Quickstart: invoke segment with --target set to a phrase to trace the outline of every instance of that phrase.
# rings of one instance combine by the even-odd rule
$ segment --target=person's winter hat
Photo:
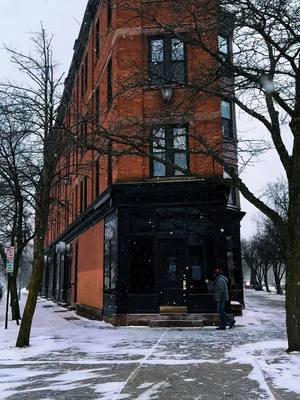
[[[214,275],[216,276],[220,276],[222,273],[222,271],[218,268],[214,270]]]

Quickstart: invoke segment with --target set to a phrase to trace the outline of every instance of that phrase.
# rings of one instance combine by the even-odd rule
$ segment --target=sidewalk
[[[0,398],[13,400],[88,399],[118,400],[125,399],[145,400],[158,399],[168,400],[175,399],[214,400],[233,399],[248,400],[269,399],[300,400],[300,354],[288,355],[284,352],[286,347],[284,319],[284,303],[275,296],[248,291],[247,296],[247,309],[246,316],[237,319],[237,325],[233,330],[217,331],[211,327],[192,329],[152,329],[144,327],[113,328],[109,325],[96,321],[89,321],[42,299],[39,301],[34,323],[30,349],[16,349],[14,345],[17,330],[13,322],[10,322],[8,331],[1,330],[0,335]],[[0,306],[2,325],[3,321],[3,300]]]

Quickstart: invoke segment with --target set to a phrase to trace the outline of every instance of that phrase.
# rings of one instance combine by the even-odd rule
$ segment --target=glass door
[[[162,239],[158,241],[158,251],[157,256],[158,268],[160,275],[160,306],[186,306],[186,290],[185,257],[185,243],[184,239]]]

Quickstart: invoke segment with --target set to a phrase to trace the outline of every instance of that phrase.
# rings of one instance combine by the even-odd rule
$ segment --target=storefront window
[[[133,238],[130,242],[130,293],[135,294],[149,294],[155,292],[155,277],[154,254],[154,243],[152,238],[145,236],[146,237]]]
[[[105,291],[110,291],[115,289],[116,283],[117,259],[117,244],[116,240],[117,236],[117,220],[114,214],[105,219],[104,249],[104,283]]]
[[[207,280],[208,276],[207,275],[207,254],[206,256],[207,251],[206,246],[204,241],[199,240],[197,246],[189,247],[190,269],[190,289],[191,293],[208,293]]]

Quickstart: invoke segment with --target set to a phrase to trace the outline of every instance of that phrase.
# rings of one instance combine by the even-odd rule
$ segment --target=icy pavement
[[[39,299],[34,320],[30,347],[25,349],[14,348],[17,331],[16,323],[9,321],[9,330],[4,330],[4,299],[0,305],[0,399],[20,400],[87,399],[117,400],[126,399],[132,400],[177,399],[219,400],[230,399],[244,400],[275,399],[281,400],[300,399],[300,354],[285,354],[286,346],[284,300],[278,295],[251,291],[246,291],[247,309],[244,316],[237,318],[237,326],[232,330],[218,331],[210,327],[187,329],[158,329],[143,327],[114,328],[102,322],[89,320],[79,317],[74,313],[43,299]]]

